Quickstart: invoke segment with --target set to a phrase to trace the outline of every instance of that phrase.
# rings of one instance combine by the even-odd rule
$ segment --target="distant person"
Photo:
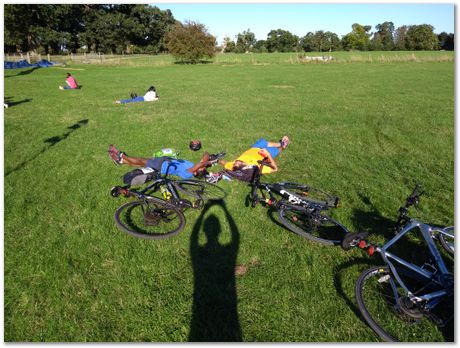
[[[69,73],[66,73],[66,83],[67,85],[63,87],[61,86],[59,86],[59,89],[63,90],[72,89],[77,89],[79,88],[77,82],[73,76]]]
[[[131,94],[131,99],[116,100],[115,103],[120,104],[135,102],[146,102],[155,101],[159,99],[159,97],[156,92],[155,86],[151,86],[147,91],[145,95],[143,96],[137,96],[135,93]]]

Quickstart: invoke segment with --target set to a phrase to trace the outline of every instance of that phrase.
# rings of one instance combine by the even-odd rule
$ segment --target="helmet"
[[[191,140],[189,144],[189,148],[193,151],[197,151],[201,149],[201,142],[198,140]]]

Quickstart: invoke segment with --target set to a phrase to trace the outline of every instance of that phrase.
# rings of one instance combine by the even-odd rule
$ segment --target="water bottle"
[[[169,200],[171,198],[171,194],[167,188],[163,186],[162,187],[161,185],[160,190],[163,196],[166,200]]]

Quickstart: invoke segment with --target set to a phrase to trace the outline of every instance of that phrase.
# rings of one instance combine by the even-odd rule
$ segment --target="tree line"
[[[142,4],[14,4],[4,4],[4,50],[9,53],[33,51],[37,53],[54,54],[86,52],[126,54],[137,53],[171,53],[177,58],[195,62],[204,57],[212,57],[216,51],[241,53],[250,52],[327,52],[345,50],[377,51],[406,50],[454,50],[454,33],[445,33],[435,34],[433,26],[428,24],[403,26],[396,28],[391,21],[375,25],[375,31],[371,32],[372,26],[355,23],[351,27],[351,31],[340,38],[333,32],[320,30],[315,32],[309,32],[302,38],[283,29],[271,30],[265,40],[257,40],[254,33],[249,29],[238,34],[233,41],[230,37],[225,37],[222,46],[218,47],[214,36],[208,33],[204,25],[192,22],[182,23],[174,19],[170,10],[161,11],[158,7]]]
[[[454,50],[454,34],[443,32],[435,35],[433,26],[426,24],[395,27],[392,22],[386,22],[376,25],[374,32],[369,31],[373,28],[369,25],[353,24],[351,32],[341,38],[333,32],[320,30],[315,32],[309,32],[301,38],[283,29],[271,30],[267,35],[267,40],[256,40],[255,35],[249,29],[238,34],[235,41],[228,37],[224,38],[223,48],[224,52],[233,52],[237,53],[252,52],[322,52],[359,50],[364,51],[390,51],[395,50],[399,51],[410,50]]]

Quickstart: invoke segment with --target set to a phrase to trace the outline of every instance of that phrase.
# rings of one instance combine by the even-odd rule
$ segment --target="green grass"
[[[67,67],[84,87],[77,91],[60,91],[66,69],[57,68],[5,70],[5,95],[15,104],[4,111],[4,220],[4,339],[8,342],[88,342],[177,341],[199,340],[263,342],[335,342],[379,341],[360,318],[354,296],[354,283],[360,272],[374,262],[358,250],[347,252],[309,242],[274,224],[265,209],[244,207],[248,186],[238,182],[218,183],[229,193],[224,206],[214,205],[203,211],[186,211],[187,225],[182,234],[163,241],[139,240],[116,229],[112,214],[126,199],[111,199],[108,189],[120,183],[128,167],[115,167],[105,152],[111,142],[133,156],[148,156],[162,147],[176,147],[188,160],[197,161],[203,151],[191,152],[186,148],[190,139],[199,138],[208,152],[226,151],[228,160],[243,152],[259,137],[275,140],[288,133],[293,143],[277,160],[281,171],[265,178],[270,181],[299,181],[339,194],[344,204],[332,214],[351,230],[368,230],[373,241],[386,241],[398,209],[417,181],[423,183],[426,193],[421,202],[421,217],[439,224],[454,224],[454,62],[441,59],[352,61],[353,53],[340,53],[344,64],[309,64],[289,63],[290,55],[232,55],[216,57],[213,64],[193,65],[171,64],[170,57],[155,57],[157,65],[134,62],[117,65],[71,65]],[[162,99],[154,103],[115,105],[112,101],[143,91],[153,83]],[[234,265],[246,265],[249,271],[241,276],[233,276]],[[206,232],[219,240],[214,246],[206,245]]]

